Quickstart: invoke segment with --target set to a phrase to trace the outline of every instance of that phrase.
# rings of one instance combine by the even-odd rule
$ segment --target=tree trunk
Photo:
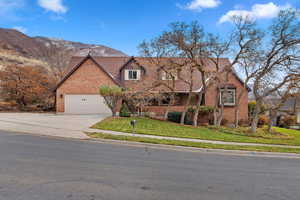
[[[174,105],[175,101],[174,103],[175,100],[173,99],[175,99],[174,94],[171,94],[170,97],[170,101],[167,107],[164,115],[164,119],[167,120],[168,120],[168,116],[170,109],[171,105]]]
[[[239,107],[240,106],[236,105],[235,110],[235,128],[238,128],[239,126]]]
[[[254,114],[251,124],[251,133],[256,133],[257,130],[258,120],[259,117],[258,114]]]
[[[268,131],[268,132],[272,133],[272,128],[274,124],[274,122],[276,119],[277,115],[277,111],[275,110],[271,110],[268,112],[270,112],[269,116]]]
[[[25,97],[24,96],[20,97],[18,100],[17,98],[17,103],[20,109],[23,110],[27,105],[26,100],[25,102]]]
[[[214,112],[214,125],[218,127],[220,127],[222,123],[224,110],[224,105],[221,105],[221,107],[217,107]]]
[[[182,113],[180,123],[182,125],[184,125],[185,119],[185,117],[187,112],[185,109]]]
[[[198,105],[194,113],[193,120],[193,126],[196,127],[198,126],[198,121],[199,111],[199,107]]]
[[[190,104],[191,99],[192,95],[192,92],[189,92],[187,101],[185,105],[184,110],[182,113],[181,117],[180,124],[184,125],[185,118],[188,108],[188,107]]]
[[[270,119],[268,125],[268,132],[272,133],[270,132],[272,132],[273,123],[273,119]]]
[[[256,106],[254,110],[253,117],[251,124],[251,131],[252,133],[256,133],[258,124],[260,110],[261,106],[261,102],[259,101],[257,101],[256,104]]]
[[[203,94],[201,91],[198,95],[198,100],[196,108],[194,113],[193,120],[193,126],[196,126],[194,127],[198,126],[198,120],[200,108],[203,96]]]
[[[214,119],[213,123],[215,127],[217,123],[217,109],[215,108],[213,112],[213,118],[214,116],[213,121]]]
[[[224,110],[222,106],[220,109],[219,107],[220,111],[217,113],[219,114],[217,118],[217,122],[216,126],[219,127],[221,126],[223,118],[223,110]]]
[[[164,119],[167,120],[168,120],[169,109],[167,108],[164,115]]]

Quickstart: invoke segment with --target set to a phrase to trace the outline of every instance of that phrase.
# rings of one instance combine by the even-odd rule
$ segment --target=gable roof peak
[[[121,86],[121,83],[110,73],[101,65],[98,63],[96,59],[94,59],[92,55],[88,54],[86,56],[82,58],[82,60],[73,67],[71,71],[65,75],[61,81],[57,84],[53,90],[55,92],[70,76],[84,63],[89,59],[91,59],[99,69],[100,69],[107,75],[108,75],[116,85]]]

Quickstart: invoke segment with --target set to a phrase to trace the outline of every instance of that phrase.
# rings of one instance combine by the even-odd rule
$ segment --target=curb
[[[84,141],[88,141],[96,143],[107,143],[117,145],[133,146],[134,147],[143,148],[162,149],[176,151],[184,151],[196,153],[206,153],[222,155],[242,156],[253,157],[258,157],[277,158],[296,159],[300,159],[300,154],[290,153],[285,153],[263,152],[254,151],[232,150],[216,149],[202,148],[191,147],[179,146],[171,145],[155,144],[138,142],[126,141],[119,140],[105,139],[99,139],[91,138]]]

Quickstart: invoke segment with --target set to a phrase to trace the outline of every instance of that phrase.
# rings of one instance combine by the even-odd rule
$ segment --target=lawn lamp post
[[[136,120],[132,120],[130,123],[130,124],[132,127],[132,133],[134,136],[135,130],[135,129],[137,122]]]

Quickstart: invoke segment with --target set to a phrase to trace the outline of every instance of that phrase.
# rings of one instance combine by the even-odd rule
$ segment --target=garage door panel
[[[110,109],[106,106],[104,102],[104,98],[99,95],[65,95],[65,113],[70,114],[111,114],[111,113]]]

